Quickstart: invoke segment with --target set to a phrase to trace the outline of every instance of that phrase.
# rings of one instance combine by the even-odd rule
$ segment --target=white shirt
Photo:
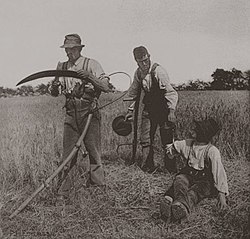
[[[81,84],[83,82],[79,79],[68,77],[60,77],[59,79],[62,85],[61,92],[67,93],[71,93],[76,84],[79,83]],[[93,59],[89,59],[89,62],[86,70],[98,78],[104,78],[105,76],[105,74],[103,69],[101,66],[97,61]],[[67,66],[66,69],[68,70],[77,71],[83,69],[84,60],[88,58],[81,56],[75,61],[77,62],[74,63],[70,62],[66,62]],[[62,70],[64,62],[59,62],[57,66],[57,70]],[[93,84],[89,83],[86,86],[85,84],[85,88],[89,88],[89,90],[94,90]]]

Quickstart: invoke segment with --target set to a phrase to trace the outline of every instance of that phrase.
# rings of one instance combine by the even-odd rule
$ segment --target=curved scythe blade
[[[86,79],[79,75],[77,72],[68,70],[45,70],[47,71],[43,71],[35,73],[23,79],[15,85],[17,86],[22,84],[25,83],[41,78],[50,77],[71,77],[81,79]]]

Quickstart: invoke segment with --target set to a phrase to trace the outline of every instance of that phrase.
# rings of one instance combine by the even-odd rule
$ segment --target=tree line
[[[174,86],[177,90],[249,90],[250,74],[250,70],[243,72],[234,68],[228,71],[223,69],[217,68],[212,74],[211,76],[213,80],[210,82],[205,82],[199,79],[193,80],[191,80],[186,83],[181,84]]]
[[[233,67],[230,71],[218,68],[211,74],[212,79],[214,79],[210,82],[205,82],[199,79],[191,80],[186,83],[181,84],[177,85],[173,85],[176,90],[250,90],[249,84],[250,80],[250,70],[243,72]],[[24,85],[16,89],[0,87],[0,97],[20,96],[24,96],[41,95],[50,94],[48,89],[51,83],[50,82],[46,84],[40,84],[37,86],[33,87],[30,85]]]
[[[48,94],[49,92],[48,87],[49,89],[49,82],[48,84],[44,84],[42,83],[35,87],[34,87],[30,85],[24,85],[16,89],[10,88],[5,88],[1,86],[0,87],[0,99],[1,97],[26,96],[41,95]]]

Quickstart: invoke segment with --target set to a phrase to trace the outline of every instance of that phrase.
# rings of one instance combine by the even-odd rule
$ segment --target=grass
[[[8,217],[56,168],[62,153],[62,144],[64,109],[64,98],[53,98],[48,96],[0,99],[1,120],[0,125],[0,216],[0,239],[2,233],[4,238],[247,238],[247,223],[249,223],[249,200],[250,196],[249,183],[249,107],[248,102],[249,92],[243,91],[230,91],[224,92],[202,91],[200,92],[179,92],[180,98],[177,111],[177,126],[176,138],[184,138],[188,133],[188,128],[192,122],[193,118],[199,119],[207,115],[217,118],[222,124],[223,128],[219,136],[215,138],[214,143],[221,151],[225,168],[227,173],[230,193],[228,199],[229,207],[228,211],[221,212],[216,209],[216,199],[207,199],[201,202],[188,219],[181,222],[167,224],[159,218],[159,203],[163,193],[172,184],[173,175],[160,173],[148,174],[143,172],[134,165],[126,166],[124,162],[129,158],[130,146],[124,146],[120,148],[120,154],[116,154],[116,148],[119,143],[131,142],[131,137],[119,137],[112,132],[111,124],[114,117],[126,111],[128,104],[120,101],[102,110],[102,151],[107,183],[106,190],[84,187],[85,179],[80,178],[76,167],[71,177],[75,177],[75,186],[70,196],[71,205],[58,205],[54,189],[54,181],[48,189],[43,191],[24,211],[11,220]],[[157,161],[162,164],[160,143],[157,138]],[[103,104],[118,96],[113,95],[104,95],[100,102]]]

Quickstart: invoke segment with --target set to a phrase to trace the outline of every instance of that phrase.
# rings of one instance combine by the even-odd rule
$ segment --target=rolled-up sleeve
[[[105,73],[100,63],[97,61],[93,59],[91,59],[89,64],[89,69],[91,74],[96,77],[96,79],[92,79],[97,87],[102,91],[107,92],[108,92],[112,91],[112,87],[110,83],[110,79],[108,75],[106,74]]]
[[[91,59],[89,63],[89,69],[92,75],[93,74],[95,77],[99,78],[103,75],[105,75],[104,71],[102,67],[99,62],[93,59]]]
[[[156,69],[155,74],[157,75],[155,75],[159,82],[159,85],[160,89],[165,91],[164,95],[166,100],[167,107],[175,110],[177,105],[178,99],[178,94],[175,89],[174,89],[170,83],[170,80],[168,75],[166,71],[163,67],[159,66]]]
[[[141,86],[140,85],[139,78],[137,76],[137,70],[134,75],[134,78],[132,83],[128,91],[127,96],[133,98],[135,100],[138,95],[139,97],[139,91]]]

